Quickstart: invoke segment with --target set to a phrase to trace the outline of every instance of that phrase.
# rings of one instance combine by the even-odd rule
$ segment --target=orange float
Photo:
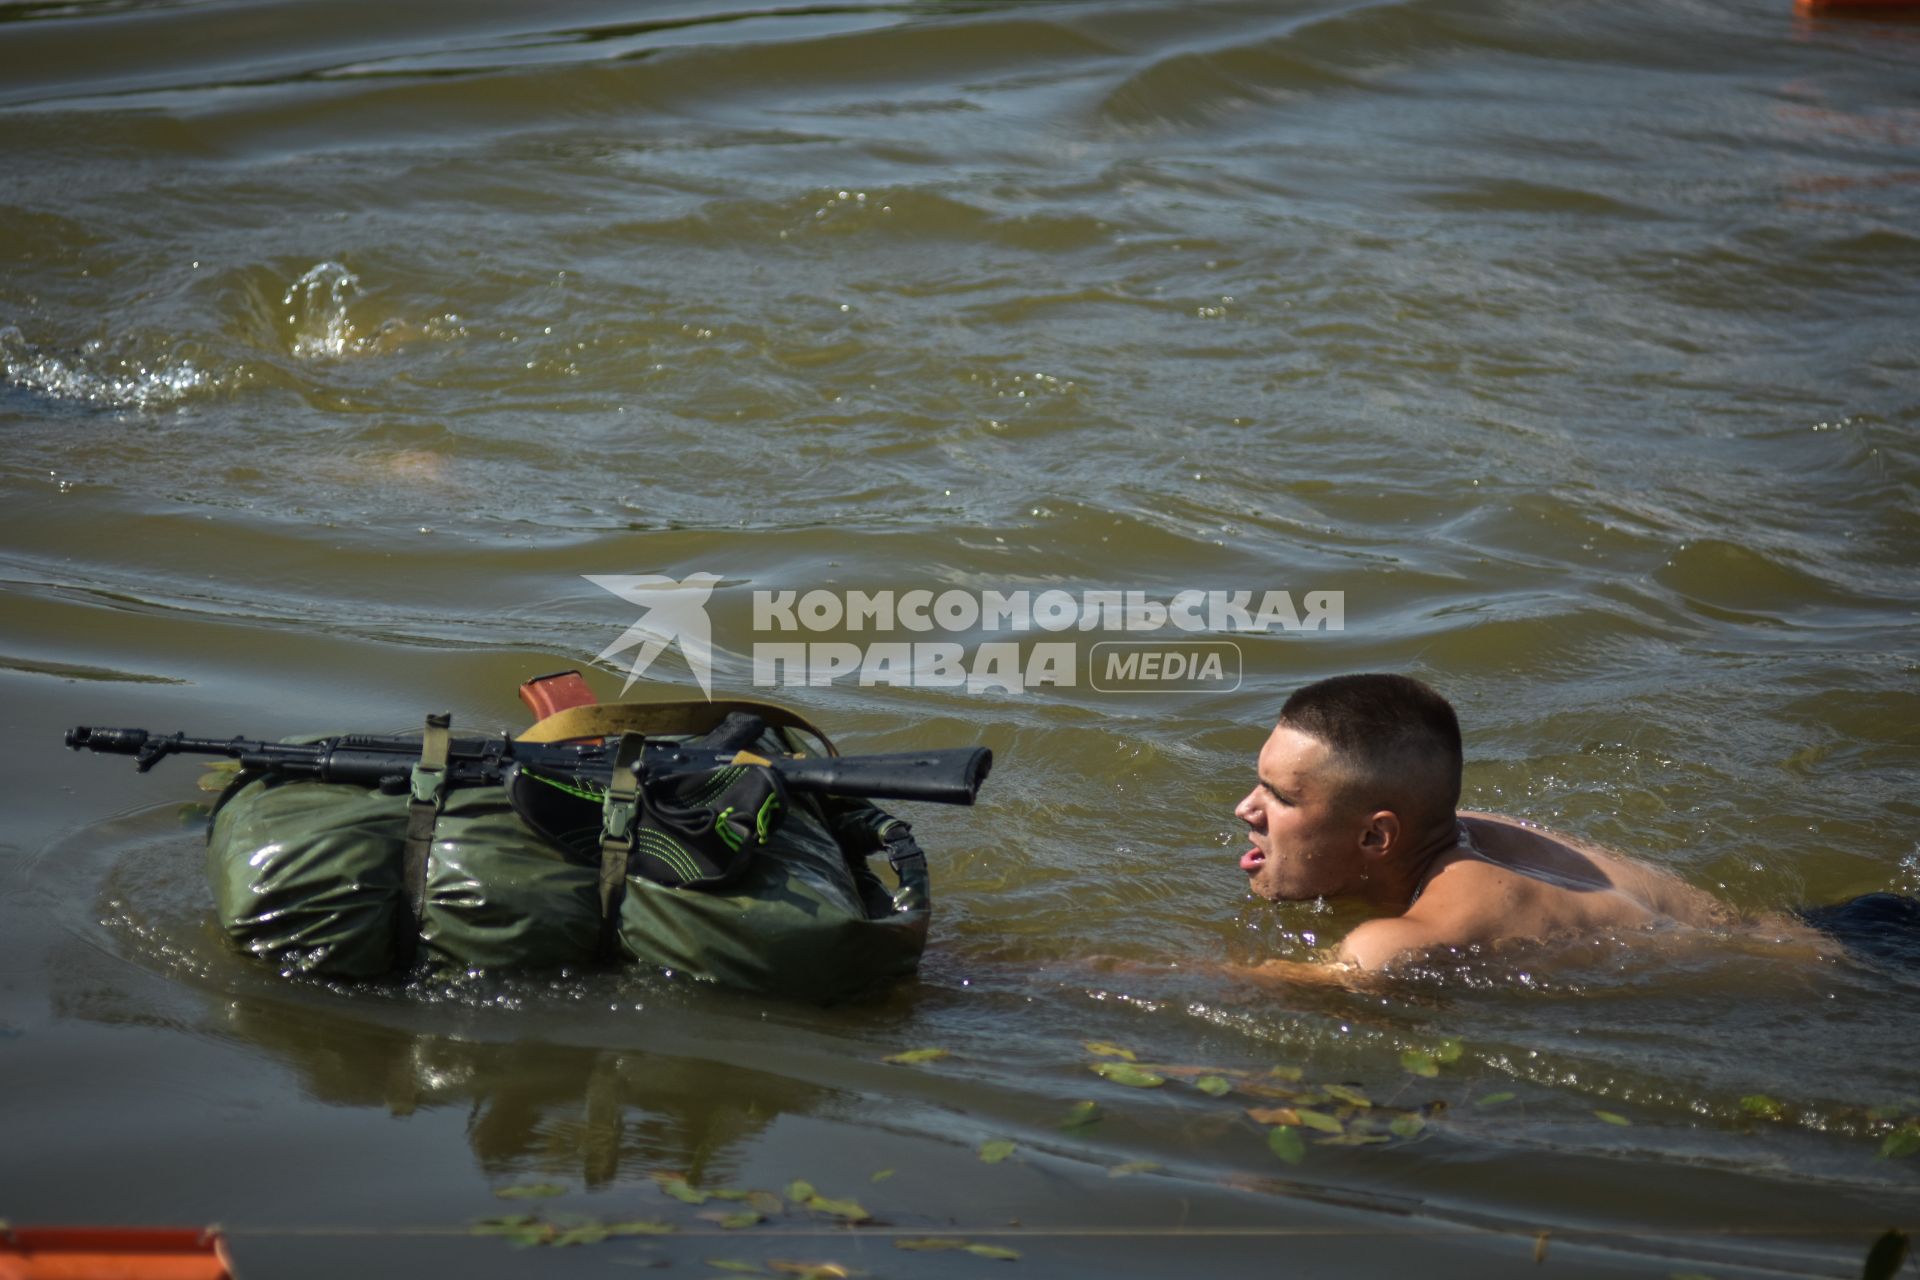
[[[234,1280],[222,1237],[213,1228],[59,1227],[0,1227],[0,1280]]]

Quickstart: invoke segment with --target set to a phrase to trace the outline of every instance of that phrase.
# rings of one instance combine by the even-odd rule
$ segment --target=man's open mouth
[[[1258,847],[1250,847],[1241,857],[1239,863],[1242,870],[1251,874],[1259,870],[1265,861],[1266,855]]]

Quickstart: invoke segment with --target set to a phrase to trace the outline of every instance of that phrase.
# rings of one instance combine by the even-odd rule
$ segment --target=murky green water
[[[1277,703],[1304,680],[1352,669],[1412,670],[1455,698],[1468,732],[1467,800],[1630,849],[1753,911],[1920,886],[1916,665],[1920,34],[1911,24],[1796,21],[1783,1],[1527,5],[1488,0],[1351,4],[335,4],[0,3],[0,723],[15,784],[0,854],[0,1214],[17,1221],[224,1221],[259,1275],[456,1265],[486,1275],[626,1262],[829,1257],[878,1275],[965,1275],[1002,1263],[893,1249],[889,1231],[1009,1244],[1031,1275],[1241,1273],[1291,1263],[1336,1274],[1529,1266],[1540,1230],[1560,1271],[1849,1274],[1876,1231],[1913,1218],[1920,1164],[1880,1149],[1920,1101],[1914,977],[1860,964],[1796,965],[1755,944],[1673,953],[1642,938],[1571,956],[1497,956],[1370,995],[1242,988],[1209,966],[1304,953],[1350,920],[1246,899],[1230,813]],[[212,734],[402,728],[445,706],[469,729],[518,724],[517,681],[596,658],[637,612],[581,575],[713,573],[714,689],[751,693],[755,590],[1341,590],[1345,630],[1244,636],[1241,685],[1192,695],[834,686],[775,690],[861,749],[986,742],[1000,761],[979,808],[914,814],[934,858],[939,915],[922,982],[871,1006],[815,1010],[629,973],[407,994],[289,984],[230,955],[212,931],[183,765],[148,774],[57,750],[66,725],[126,723]],[[1401,1108],[1442,1101],[1417,1137],[1278,1158],[1250,1117],[1277,1064]],[[855,1196],[885,1225],[850,1233],[808,1213],[728,1232],[656,1189],[663,1169],[701,1183]],[[681,1234],[521,1254],[464,1226],[501,1210],[672,1220]],[[1222,1072],[1233,1092],[1128,1088],[1092,1074],[1087,1039]],[[1453,1040],[1462,1053],[1426,1079],[1401,1060]],[[568,1193],[529,1208],[490,1191],[534,1181]],[[907,1068],[880,1058],[935,1045],[951,1057]],[[648,680],[688,683],[676,652]],[[1104,1118],[1060,1128],[1082,1099]]]

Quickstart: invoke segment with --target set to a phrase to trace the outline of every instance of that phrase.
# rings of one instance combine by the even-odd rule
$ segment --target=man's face
[[[1240,866],[1249,876],[1249,889],[1270,900],[1294,901],[1341,894],[1354,888],[1363,871],[1359,838],[1362,822],[1336,805],[1338,777],[1324,742],[1283,725],[1275,728],[1257,758],[1258,782],[1235,808],[1235,815],[1248,824],[1252,847],[1241,856]]]

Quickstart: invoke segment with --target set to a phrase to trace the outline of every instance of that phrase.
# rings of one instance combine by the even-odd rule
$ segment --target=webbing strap
[[[402,863],[402,881],[409,912],[410,927],[405,947],[409,954],[417,940],[424,909],[426,886],[436,823],[446,788],[446,770],[450,739],[450,713],[427,715],[420,758],[411,770],[408,821]]]
[[[827,735],[798,712],[778,704],[749,700],[718,700],[635,703],[592,704],[567,708],[541,720],[517,737],[520,742],[547,743],[577,739],[616,737],[630,732],[657,735],[703,734],[715,728],[732,712],[746,712],[760,716],[769,727],[800,730],[817,739],[831,756],[839,752]]]
[[[646,739],[644,733],[630,732],[620,736],[615,752],[612,772],[603,804],[599,888],[602,927],[601,940],[603,952],[612,956],[618,932],[618,921],[639,807],[639,784],[635,765],[641,758]]]

